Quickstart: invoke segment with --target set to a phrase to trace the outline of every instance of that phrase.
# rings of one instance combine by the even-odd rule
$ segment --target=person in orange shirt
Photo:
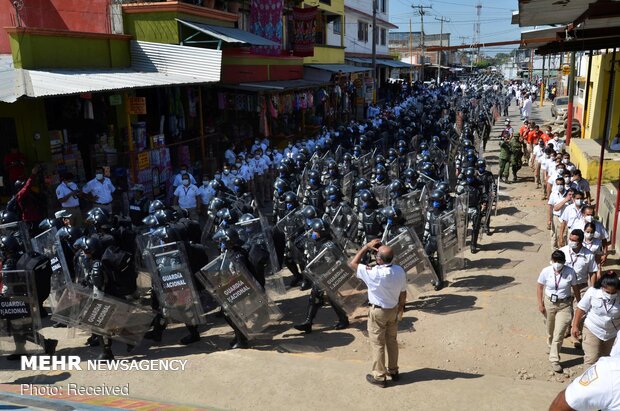
[[[529,129],[529,124],[528,120],[525,120],[519,130],[519,134],[520,134],[522,138],[525,138]]]

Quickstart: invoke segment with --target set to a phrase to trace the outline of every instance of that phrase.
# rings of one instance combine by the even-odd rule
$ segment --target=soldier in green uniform
[[[507,132],[503,132],[501,136],[500,146],[499,163],[499,175],[502,182],[508,183],[509,171],[510,160],[511,156],[510,141],[510,134]]]
[[[521,169],[522,165],[523,150],[524,144],[519,133],[515,133],[510,141],[510,149],[511,153],[510,158],[510,164],[512,169],[513,175],[513,182],[517,182],[517,172]]]

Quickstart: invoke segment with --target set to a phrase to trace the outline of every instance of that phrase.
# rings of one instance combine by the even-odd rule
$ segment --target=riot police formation
[[[447,271],[458,269],[469,220],[473,231],[469,242],[472,253],[476,253],[481,228],[489,235],[492,210],[497,200],[497,184],[483,157],[495,116],[495,107],[506,99],[501,91],[479,88],[473,79],[466,91],[450,83],[426,85],[416,84],[380,110],[380,114],[363,122],[352,121],[331,129],[324,127],[316,137],[287,142],[283,151],[258,138],[250,150],[227,151],[225,167],[211,180],[204,174],[196,210],[169,206],[165,196],[152,200],[140,183],[132,187],[126,209],[117,215],[96,206],[85,213],[84,226],[72,226],[70,212],[36,225],[19,213],[20,191],[0,215],[0,250],[2,254],[3,288],[0,299],[16,299],[17,294],[28,306],[25,316],[0,316],[4,336],[12,337],[15,347],[11,360],[25,354],[24,343],[30,341],[52,354],[56,343],[39,335],[40,319],[48,313],[43,300],[51,301],[52,319],[58,326],[81,327],[92,335],[85,343],[101,346],[100,360],[113,360],[112,340],[119,340],[131,348],[145,338],[161,345],[165,330],[173,324],[184,324],[189,333],[180,340],[182,344],[198,343],[206,315],[216,309],[234,330],[231,348],[246,348],[257,329],[247,324],[257,324],[236,299],[244,289],[264,307],[259,322],[265,326],[276,316],[268,303],[276,291],[285,294],[281,276],[290,276],[287,286],[311,291],[305,320],[293,327],[309,334],[319,307],[328,302],[337,314],[336,330],[349,326],[347,311],[306,267],[324,256],[350,256],[358,246],[378,238],[384,243],[414,236],[434,272],[433,287],[441,289]],[[84,320],[86,305],[79,297],[102,304],[120,304],[136,322],[132,333],[118,323],[96,326]],[[502,147],[500,178],[505,181],[511,164],[515,179],[521,160],[521,140],[512,137]],[[34,270],[32,262],[48,258],[49,273]],[[231,290],[213,279],[235,279]],[[29,288],[11,281],[16,279],[31,284]],[[45,253],[33,253],[31,242]]]

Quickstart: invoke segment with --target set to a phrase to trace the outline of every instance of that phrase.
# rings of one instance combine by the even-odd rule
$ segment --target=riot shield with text
[[[265,217],[261,217],[246,221],[236,223],[235,226],[238,232],[244,248],[248,251],[250,259],[257,269],[264,269],[265,283],[266,290],[269,294],[284,295],[286,291],[275,249],[273,242],[272,230]]]
[[[455,212],[458,241],[459,251],[461,251],[465,248],[467,235],[468,225],[468,194],[462,194],[455,197],[454,208]]]
[[[7,236],[11,236],[15,237],[18,241],[20,245],[25,252],[29,253],[33,251],[28,227],[25,222],[21,221],[10,223],[0,225],[0,237]]]
[[[346,174],[345,174],[342,180],[342,189],[343,197],[349,202],[353,201],[352,200],[353,192],[353,188],[355,175],[353,171],[350,172]]]
[[[357,233],[359,221],[358,216],[351,208],[348,204],[342,204],[339,208],[332,220],[330,222],[330,228],[332,229],[334,237],[342,249],[347,253],[353,250],[357,250],[361,245],[356,242]]]
[[[328,242],[312,261],[307,264],[304,273],[311,278],[313,282],[326,292],[332,302],[336,304],[350,315],[367,301],[366,285],[356,277],[354,270],[348,265],[348,261],[343,251],[334,242]]]
[[[53,321],[72,327],[107,337],[132,345],[139,345],[144,335],[149,329],[156,315],[154,311],[148,308],[132,304],[124,300],[107,295],[95,295],[92,290],[77,286],[65,289],[58,303],[57,308],[52,317]]]
[[[290,257],[298,264],[303,264],[304,260],[303,248],[304,242],[304,238],[306,231],[304,218],[298,210],[294,210],[281,219],[276,224],[276,228],[285,234],[286,252],[290,253]]]
[[[394,200],[394,204],[396,208],[400,209],[405,220],[404,225],[413,229],[420,237],[423,233],[424,229],[424,210],[421,205],[420,200],[422,194],[422,190],[415,190],[400,197]]]
[[[202,306],[195,285],[185,249],[181,242],[150,246],[146,256],[148,266],[152,276],[153,290],[157,295],[163,316],[170,320],[188,324],[196,325],[204,322]]]
[[[388,240],[387,245],[391,247],[394,253],[394,258],[393,263],[401,266],[405,271],[407,275],[408,291],[411,299],[415,298],[418,294],[433,290],[433,284],[439,283],[439,279],[426,253],[418,237],[414,231],[406,228],[401,230],[395,236]]]
[[[73,286],[73,284],[68,266],[61,243],[57,236],[57,229],[54,227],[36,236],[31,241],[33,250],[49,258],[52,271],[49,300],[53,312],[65,288]]]
[[[435,220],[435,226],[434,231],[437,237],[437,247],[438,261],[441,266],[444,279],[446,273],[454,270],[458,270],[463,268],[464,261],[461,255],[461,251],[459,248],[459,242],[456,218],[456,209],[444,214],[443,214]]]
[[[22,270],[2,270],[2,292],[0,296],[0,351],[4,354],[13,352],[31,354],[41,352],[42,338],[38,332],[42,327],[34,274],[32,271]]]
[[[228,316],[244,335],[250,339],[263,331],[270,325],[281,319],[283,315],[252,276],[245,265],[236,253],[226,252],[201,269],[196,275],[207,290],[221,306]]]

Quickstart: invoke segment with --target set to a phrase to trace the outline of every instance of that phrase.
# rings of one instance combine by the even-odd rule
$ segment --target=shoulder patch
[[[593,365],[588,369],[584,372],[579,381],[579,383],[583,386],[587,386],[598,378],[598,375],[596,369],[596,365]]]

